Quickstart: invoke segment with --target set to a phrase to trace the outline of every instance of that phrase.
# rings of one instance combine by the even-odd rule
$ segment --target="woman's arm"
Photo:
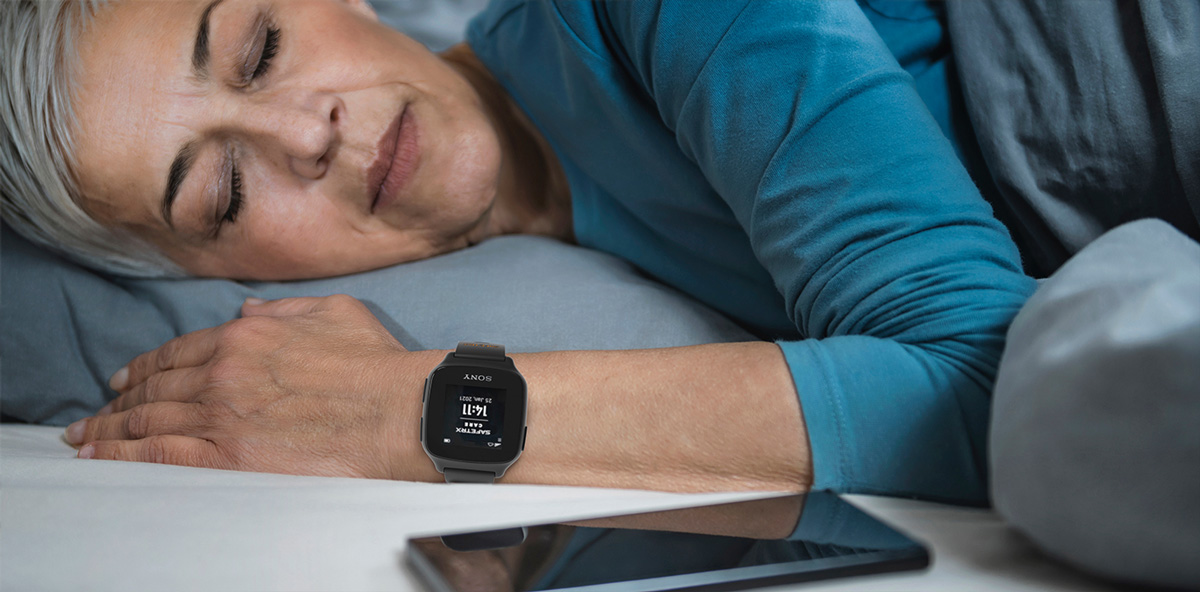
[[[406,352],[361,303],[347,296],[295,298],[243,306],[244,318],[178,338],[132,361],[112,382],[122,395],[99,415],[68,427],[68,439],[83,446],[80,457],[154,462],[257,471],[442,481],[418,440],[424,378],[444,358],[446,351]],[[503,482],[657,489],[670,491],[803,490],[812,482],[807,442],[791,378],[777,345],[753,342],[647,350],[554,352],[512,355],[529,386],[528,441],[521,458],[507,473]]]
[[[811,466],[803,421],[788,368],[778,347],[764,341],[643,350],[554,352],[512,355],[530,385],[527,447],[520,460],[507,473],[504,481],[686,491],[756,490],[806,490],[811,483]]]
[[[744,276],[760,265],[795,331],[786,336],[775,322],[760,334],[778,335],[803,409],[812,458],[813,487],[981,503],[987,500],[986,440],[990,393],[1008,325],[1035,286],[1022,272],[1016,247],[979,193],[905,73],[854,2],[734,1],[708,3],[702,12],[686,3],[603,2],[527,2],[523,18],[570,31],[522,41],[523,57],[556,56],[574,47],[602,91],[571,94],[575,80],[554,87],[556,76],[511,78],[509,84],[537,86],[539,91],[521,96],[526,102],[549,96],[538,108],[552,111],[551,100],[578,110],[587,96],[611,97],[632,86],[654,107],[653,117],[638,120],[636,139],[620,138],[639,147],[664,134],[698,170],[748,239]],[[714,257],[715,230],[669,261],[664,253],[698,235],[685,227],[662,246],[630,254],[643,268],[745,323],[765,308],[749,290],[724,291],[738,273],[715,279],[698,266],[677,270],[690,254]],[[684,204],[701,198],[662,191],[611,193],[633,220],[648,220],[676,205],[654,197],[664,194]],[[555,138],[577,144],[581,154],[615,131]],[[607,229],[610,249],[628,251],[636,238]],[[534,60],[522,73],[560,71]],[[581,245],[606,240],[576,228]],[[737,247],[717,251],[728,267]],[[621,105],[607,104],[596,111],[613,112]],[[605,54],[610,61],[592,67]]]

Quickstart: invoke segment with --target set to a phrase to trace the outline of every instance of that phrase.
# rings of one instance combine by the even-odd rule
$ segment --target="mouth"
[[[376,155],[369,169],[367,178],[369,195],[373,195],[370,211],[374,214],[395,202],[398,195],[408,183],[419,159],[419,149],[414,117],[406,104],[384,132],[379,140]]]

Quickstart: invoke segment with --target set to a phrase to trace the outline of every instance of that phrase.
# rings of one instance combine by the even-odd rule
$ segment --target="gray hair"
[[[182,276],[186,273],[150,243],[120,229],[107,228],[90,217],[80,205],[82,193],[75,180],[72,132],[75,128],[72,81],[79,64],[71,58],[75,39],[106,0],[0,0],[0,123],[0,215],[10,227],[30,241],[84,265],[110,273],[147,277]]]

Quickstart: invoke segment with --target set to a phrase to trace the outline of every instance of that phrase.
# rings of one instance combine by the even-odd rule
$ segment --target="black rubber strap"
[[[494,483],[496,477],[494,472],[469,470],[450,468],[448,467],[444,469],[444,475],[447,483]]]
[[[460,342],[455,351],[455,357],[460,358],[470,358],[497,361],[504,361],[506,358],[504,345],[476,342]]]
[[[478,359],[503,362],[506,358],[504,346],[495,344],[476,342],[459,342],[454,354],[456,358]],[[495,483],[496,476],[494,472],[451,468],[447,467],[444,471],[444,476],[447,483]]]
[[[503,361],[507,359],[504,354],[504,346],[476,341],[460,341],[454,352],[454,357],[480,360]],[[466,468],[454,468],[446,467],[445,473],[446,483],[496,483],[496,473],[489,471],[471,471]]]

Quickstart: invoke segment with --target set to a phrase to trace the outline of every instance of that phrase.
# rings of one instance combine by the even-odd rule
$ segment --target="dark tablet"
[[[406,561],[431,591],[446,592],[573,590],[636,592],[666,590],[730,590],[924,568],[929,565],[929,554],[920,544],[827,491],[742,502],[562,523],[443,535],[408,540]]]

